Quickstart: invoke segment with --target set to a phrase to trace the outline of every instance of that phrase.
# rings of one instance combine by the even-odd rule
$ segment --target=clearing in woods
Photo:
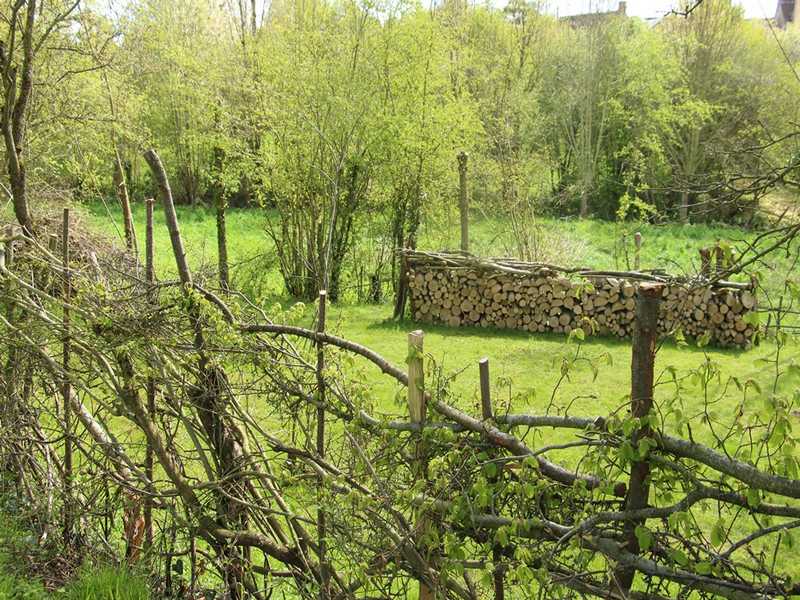
[[[392,307],[389,300],[381,304],[358,304],[346,300],[329,308],[328,329],[375,350],[397,365],[403,365],[406,357],[405,333],[418,328],[425,330],[425,351],[440,369],[455,397],[471,398],[478,407],[478,359],[489,357],[495,398],[508,401],[516,412],[528,407],[568,410],[572,414],[606,414],[625,406],[630,384],[630,341],[589,337],[579,349],[576,343],[566,344],[565,334],[538,334],[472,327],[454,328],[391,319]],[[634,231],[641,231],[644,239],[641,257],[642,268],[661,268],[677,274],[697,270],[698,248],[710,246],[721,240],[733,243],[749,239],[754,233],[730,226],[619,224],[610,222],[544,219],[539,222],[555,252],[571,252],[565,263],[586,265],[598,269],[627,268]],[[282,282],[271,251],[272,242],[266,237],[264,211],[230,209],[227,217],[230,258],[234,287],[252,294],[265,308],[289,310],[284,316],[307,327],[314,318],[314,306],[297,305],[282,294]],[[729,387],[728,376],[765,383],[770,375],[769,362],[776,350],[769,340],[748,351],[679,345],[666,339],[657,357],[657,399],[675,396],[674,381],[711,366],[719,368],[720,409],[736,402],[740,394]],[[178,213],[189,260],[195,270],[214,270],[217,259],[214,212],[180,206]],[[497,256],[513,249],[502,220],[478,219],[471,231],[475,255]],[[156,270],[161,279],[171,277],[175,269],[162,213],[155,212]],[[403,413],[403,406],[393,406],[397,387],[367,366],[364,373],[382,410]],[[457,246],[457,239],[448,239],[445,228],[426,230],[419,247],[436,249]],[[109,212],[104,205],[93,205],[87,217],[90,224],[107,229]],[[764,272],[765,286],[776,288],[782,285],[782,270]],[[134,215],[138,231],[144,231],[144,209],[136,204]],[[789,375],[779,382],[788,389],[800,381]],[[796,346],[783,349],[784,359],[800,353]],[[113,221],[121,226],[119,210],[110,208]],[[687,411],[692,411],[692,394],[687,394]],[[628,256],[621,240],[628,238]]]

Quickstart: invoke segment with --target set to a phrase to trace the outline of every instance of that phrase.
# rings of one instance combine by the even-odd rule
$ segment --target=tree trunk
[[[580,205],[580,211],[579,215],[582,220],[588,217],[588,194],[585,190],[581,192]]]
[[[34,228],[28,202],[26,169],[23,158],[28,105],[33,88],[34,28],[37,6],[36,0],[28,0],[25,27],[21,30],[23,51],[21,78],[17,91],[17,70],[13,62],[14,48],[0,48],[0,62],[2,62],[2,83],[5,91],[1,122],[8,164],[8,172],[13,201],[15,216],[27,235],[34,236]],[[16,20],[16,11],[22,6],[18,2],[18,7],[12,11]],[[12,27],[18,26],[12,20]]]
[[[8,163],[8,171],[10,184],[13,200],[13,204],[15,216],[27,235],[34,236],[34,227],[28,204],[26,170],[20,155],[14,160],[9,158]],[[6,144],[7,156],[9,155],[8,144]]]
[[[684,223],[688,223],[689,207],[689,195],[688,191],[683,191],[681,194],[681,203],[679,209],[679,218],[680,222]]]

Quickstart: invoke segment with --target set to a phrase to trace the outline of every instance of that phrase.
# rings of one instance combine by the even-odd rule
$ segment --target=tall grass
[[[98,571],[87,568],[82,571],[78,579],[70,584],[59,597],[65,600],[148,600],[150,596],[146,582],[126,569],[122,568],[101,567]]]

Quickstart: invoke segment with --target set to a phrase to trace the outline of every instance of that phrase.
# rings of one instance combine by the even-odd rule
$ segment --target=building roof
[[[780,27],[785,26],[785,24],[795,21],[798,1],[796,0],[778,0],[776,11],[775,20]]]
[[[597,12],[573,15],[562,17],[562,21],[567,21],[572,27],[588,27],[596,24],[608,18],[619,16],[626,16],[627,12],[627,3],[624,1],[620,1],[617,10],[605,12]]]

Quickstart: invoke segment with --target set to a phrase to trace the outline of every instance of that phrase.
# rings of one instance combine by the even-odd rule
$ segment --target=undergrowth
[[[49,591],[41,578],[35,575],[32,571],[42,557],[42,551],[34,537],[9,515],[0,510],[0,600],[149,600],[150,596],[146,581],[126,568],[105,565],[100,567],[87,565],[78,571],[77,575],[64,585]]]

